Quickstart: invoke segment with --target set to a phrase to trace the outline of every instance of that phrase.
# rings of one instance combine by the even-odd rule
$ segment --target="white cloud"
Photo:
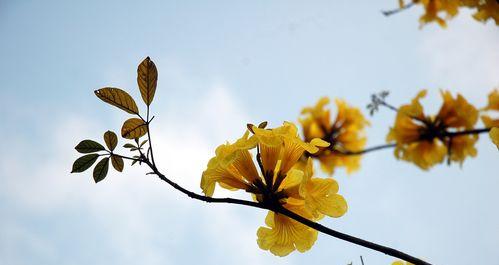
[[[36,254],[48,260],[67,260],[60,241],[56,240],[57,236],[22,224],[23,217],[37,223],[44,216],[79,215],[90,223],[78,224],[85,230],[72,232],[76,241],[85,241],[86,233],[99,233],[100,247],[111,252],[121,253],[116,259],[124,263],[161,264],[175,263],[175,259],[183,257],[178,252],[181,247],[196,239],[196,233],[213,239],[212,244],[204,246],[230,260],[238,261],[242,264],[262,263],[262,255],[255,242],[257,225],[263,223],[264,211],[248,211],[241,215],[237,206],[207,205],[203,202],[194,201],[151,176],[144,176],[146,169],[138,167],[131,168],[127,161],[124,175],[111,170],[107,178],[96,186],[93,182],[90,171],[79,174],[69,174],[70,164],[78,156],[72,148],[79,140],[88,138],[100,140],[101,134],[107,127],[81,116],[67,116],[45,128],[56,131],[45,141],[50,144],[45,155],[31,161],[24,160],[31,147],[21,145],[8,159],[1,162],[0,174],[3,184],[0,188],[0,194],[7,198],[4,202],[17,207],[8,218],[1,221],[2,225],[1,231],[7,240],[17,243],[31,241],[26,246],[44,254]],[[193,113],[184,118],[158,112],[153,125],[153,141],[157,161],[160,167],[171,179],[192,190],[199,192],[199,180],[208,160],[214,153],[214,147],[222,142],[217,137],[231,138],[240,135],[244,130],[248,117],[237,105],[237,100],[222,86],[216,86],[205,94],[200,107],[193,107]],[[7,263],[15,263],[22,260],[21,253],[12,252],[2,243],[1,250],[11,252],[5,258]],[[93,257],[96,264],[105,263],[105,258]],[[221,196],[233,195],[242,196],[228,192],[216,192]],[[17,223],[14,230],[6,223]],[[64,233],[69,227],[61,227],[59,232]],[[248,214],[253,215],[252,221],[246,220]],[[89,243],[76,242],[74,247]],[[237,231],[237,236],[226,231]]]

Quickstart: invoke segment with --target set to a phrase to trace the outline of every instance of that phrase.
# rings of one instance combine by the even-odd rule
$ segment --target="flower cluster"
[[[319,138],[329,143],[329,147],[323,147],[317,152],[310,155],[314,158],[316,158],[320,161],[322,169],[331,175],[337,167],[345,167],[348,174],[360,168],[360,156],[346,156],[345,153],[360,151],[364,148],[366,141],[365,133],[364,129],[369,123],[358,108],[352,107],[342,100],[336,98],[337,112],[335,120],[331,120],[330,110],[326,108],[330,101],[328,97],[322,97],[314,107],[307,107],[302,110],[303,117],[300,120],[303,130],[305,141],[310,141],[315,138]]]
[[[395,155],[397,158],[412,162],[421,168],[426,170],[436,164],[443,162],[447,155],[449,161],[455,161],[461,163],[469,156],[474,157],[477,153],[475,146],[478,136],[475,134],[467,134],[459,135],[458,132],[473,129],[478,119],[478,110],[472,105],[467,102],[465,98],[458,94],[454,99],[449,91],[442,91],[443,103],[437,115],[433,116],[425,115],[423,108],[419,101],[426,95],[426,90],[423,90],[414,98],[410,104],[404,105],[399,108],[394,125],[390,130],[387,136],[387,142],[396,142]]]
[[[412,2],[423,6],[425,13],[420,18],[421,25],[432,22],[437,22],[441,27],[446,27],[446,21],[458,14],[460,8],[468,8],[474,10],[473,18],[481,22],[485,22],[490,19],[493,19],[498,26],[499,24],[499,2],[496,0],[413,0]],[[401,3],[401,7],[405,7],[403,1],[398,1]],[[445,18],[442,18],[441,14],[445,14]]]
[[[489,133],[491,139],[497,146],[499,149],[499,118],[495,119],[494,119],[488,115],[482,115],[481,117],[482,121],[486,127],[491,128],[492,128],[490,132]],[[488,97],[488,105],[484,108],[481,110],[486,111],[499,111],[499,89],[495,89]]]
[[[296,126],[286,121],[282,126],[272,129],[266,129],[262,126],[248,125],[248,129],[240,139],[233,143],[227,143],[219,146],[216,150],[216,155],[209,162],[207,168],[202,174],[201,187],[206,196],[212,196],[217,183],[223,188],[231,190],[244,190],[252,194],[254,199],[271,209],[277,209],[283,207],[310,220],[319,220],[326,215],[332,217],[341,217],[347,210],[347,204],[343,196],[338,194],[339,186],[333,178],[322,179],[314,176],[312,160],[308,159],[305,164],[299,162],[304,152],[313,153],[319,152],[319,148],[329,146],[327,142],[317,138],[313,139],[309,142],[304,142],[299,138]],[[257,242],[261,249],[268,250],[277,256],[285,256],[295,250],[303,252],[311,248],[317,238],[317,231],[283,215],[269,211],[265,220],[267,227],[260,227],[257,232]],[[256,154],[251,153],[256,150]]]

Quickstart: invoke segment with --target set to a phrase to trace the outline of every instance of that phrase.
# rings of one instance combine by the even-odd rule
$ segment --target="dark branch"
[[[387,10],[381,11],[383,15],[388,16],[390,16],[394,14],[398,13],[407,9],[408,9],[416,4],[416,2],[411,2],[399,8],[391,10]]]
[[[383,145],[375,146],[358,151],[344,151],[334,150],[334,152],[340,155],[347,155],[345,156],[352,155],[360,155],[374,151],[391,148],[396,147],[396,144],[385,144],[387,145]]]
[[[356,151],[348,151],[332,150],[336,153],[340,155],[346,155],[344,156],[355,155],[360,155],[371,152],[390,148],[393,148],[397,146],[397,144],[388,144],[384,145],[380,145],[367,148],[362,150]],[[454,132],[446,132],[440,135],[434,136],[436,137],[440,136],[441,137],[447,137],[451,138],[463,135],[478,134],[489,132],[492,128],[480,128],[482,129],[477,129],[469,130]]]
[[[417,265],[429,265],[431,264],[397,250],[377,244],[346,234],[334,230],[315,222],[301,216],[293,212],[288,210],[281,206],[279,207],[272,206],[257,202],[243,200],[230,198],[214,198],[195,193],[184,188],[171,180],[159,171],[154,163],[147,159],[142,162],[147,164],[150,168],[161,180],[166,182],[175,189],[194,199],[210,203],[226,203],[243,205],[263,209],[270,210],[284,215],[318,231],[340,239],[378,251],[394,257],[402,259]]]

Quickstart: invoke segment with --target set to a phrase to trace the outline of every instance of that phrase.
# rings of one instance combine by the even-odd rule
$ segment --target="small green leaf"
[[[100,151],[105,150],[104,146],[92,140],[84,140],[80,142],[75,148],[79,153],[91,153]]]
[[[133,160],[131,164],[132,166],[139,161],[137,160]],[[139,159],[139,156],[133,156],[133,158],[138,159]]]
[[[116,148],[118,140],[117,136],[114,132],[110,131],[108,131],[104,133],[104,140],[106,144],[110,151],[112,151]]]
[[[132,144],[128,143],[123,146],[125,148],[136,148],[136,146]]]
[[[144,140],[144,142],[143,140],[139,147],[141,147],[146,143],[147,143],[148,140]]]
[[[94,169],[93,174],[94,181],[97,183],[103,180],[106,176],[108,172],[109,164],[109,158],[107,157],[105,158],[104,158],[99,162],[97,164]]]
[[[73,164],[71,173],[75,173],[82,172],[86,170],[93,165],[99,156],[98,154],[87,154],[89,155],[85,155],[77,159]]]
[[[111,157],[111,161],[112,165],[117,171],[122,172],[124,167],[124,162],[122,158],[123,157],[115,156],[117,155],[112,155]]]

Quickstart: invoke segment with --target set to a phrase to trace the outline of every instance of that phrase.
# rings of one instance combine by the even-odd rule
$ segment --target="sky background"
[[[151,127],[158,166],[172,179],[198,193],[200,176],[217,145],[241,136],[248,122],[268,121],[272,127],[286,121],[296,121],[302,107],[314,104],[322,96],[337,97],[362,108],[368,104],[371,93],[387,89],[391,91],[389,101],[395,105],[405,104],[422,88],[430,89],[424,104],[428,112],[436,112],[440,105],[439,88],[461,93],[477,106],[485,106],[488,92],[499,85],[499,30],[491,21],[485,25],[474,21],[466,10],[450,22],[447,31],[431,24],[419,30],[418,18],[422,11],[419,6],[388,18],[381,15],[380,10],[397,7],[397,1],[178,1],[1,1],[0,6],[0,87],[1,91],[0,126],[5,144],[0,153],[0,264],[313,264],[358,265],[361,254],[366,265],[391,264],[394,258],[321,234],[310,251],[281,258],[259,249],[256,243],[256,230],[264,223],[265,211],[233,205],[210,205],[190,199],[151,176],[145,176],[146,168],[125,166],[125,173],[112,172],[97,186],[90,173],[69,174],[72,163],[79,155],[73,148],[82,139],[102,140],[102,134],[109,129],[118,132],[127,114],[100,101],[93,94],[93,90],[106,86],[124,88],[141,103],[136,83],[136,66],[146,55],[154,59],[159,71],[158,87],[152,108],[155,119]],[[338,219],[325,219],[321,222],[331,228],[404,251],[437,264],[499,264],[499,213],[497,209],[499,181],[497,167],[499,152],[483,135],[477,145],[478,158],[466,160],[463,167],[440,165],[425,173],[411,164],[396,160],[389,150],[368,154],[362,159],[362,169],[351,176],[339,169],[334,175],[349,206],[348,214]],[[372,125],[368,130],[368,146],[382,144],[395,113],[383,110],[370,119]],[[225,192],[218,189],[216,195],[249,198],[247,194]]]

